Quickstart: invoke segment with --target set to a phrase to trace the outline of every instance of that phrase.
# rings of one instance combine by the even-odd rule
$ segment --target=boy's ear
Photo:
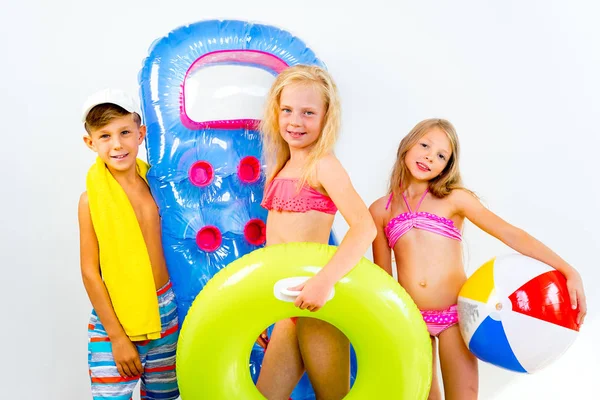
[[[84,143],[88,146],[87,147],[91,149],[92,151],[97,152],[96,146],[95,145],[92,139],[89,135],[84,135],[83,138]]]
[[[145,125],[140,125],[139,130],[139,138],[138,143],[140,146],[146,136],[147,130]]]

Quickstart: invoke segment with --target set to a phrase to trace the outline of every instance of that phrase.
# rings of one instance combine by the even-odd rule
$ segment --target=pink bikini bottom
[[[438,337],[440,333],[458,323],[458,314],[456,305],[453,305],[444,310],[422,310],[421,313],[426,324],[430,335],[434,337]]]

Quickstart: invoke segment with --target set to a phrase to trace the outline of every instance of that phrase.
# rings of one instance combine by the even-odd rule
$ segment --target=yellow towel
[[[122,187],[114,178],[102,160],[98,157],[96,162],[89,170],[86,183],[92,221],[99,244],[99,255],[101,272],[117,317],[130,339],[136,341],[160,338],[161,324],[156,291],[149,255],[139,224],[132,206]],[[136,159],[138,173],[145,181],[148,166],[144,161]]]

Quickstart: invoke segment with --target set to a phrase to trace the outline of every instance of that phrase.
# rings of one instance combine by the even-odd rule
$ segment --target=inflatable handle
[[[283,295],[285,295],[293,297],[297,297],[301,292],[302,291],[294,291],[287,289],[283,288],[280,290]]]
[[[276,282],[273,289],[275,297],[280,300],[288,302],[295,302],[296,298],[302,291],[297,291],[289,290],[289,288],[299,285],[305,282],[312,277],[304,276],[302,277],[293,277],[282,279]],[[326,302],[330,300],[334,297],[335,293],[335,288],[332,288],[331,292],[326,300]]]

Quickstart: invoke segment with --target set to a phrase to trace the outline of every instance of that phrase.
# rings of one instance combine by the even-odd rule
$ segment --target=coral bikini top
[[[323,194],[306,184],[298,191],[297,187],[298,179],[294,178],[281,178],[275,177],[269,184],[266,190],[261,204],[265,209],[277,211],[304,212],[313,210],[329,214],[336,214],[337,208],[331,198]]]

